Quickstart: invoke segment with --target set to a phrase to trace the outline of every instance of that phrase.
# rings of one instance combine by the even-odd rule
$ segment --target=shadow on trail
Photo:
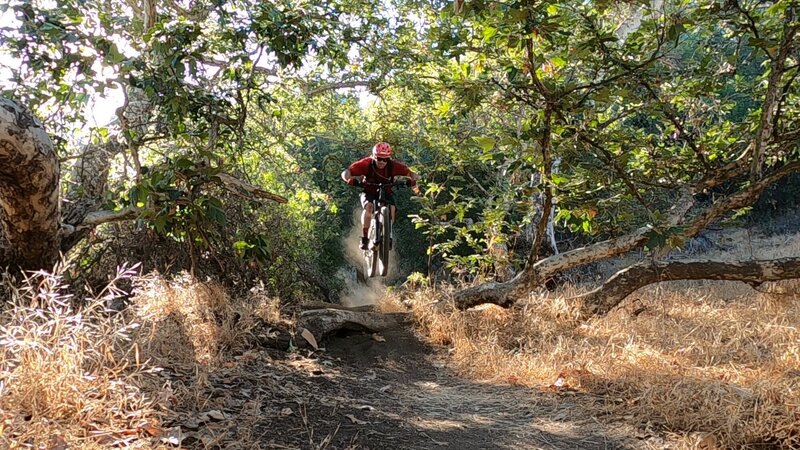
[[[256,426],[261,448],[396,449],[618,449],[641,448],[641,444],[624,433],[585,417],[572,399],[517,386],[482,384],[463,379],[444,366],[444,354],[422,342],[408,329],[398,329],[379,334],[341,332],[324,340],[319,351],[311,352],[304,350],[275,356],[266,367],[254,360],[252,368],[239,373],[260,375],[250,381],[243,379],[240,388],[253,395],[257,392],[262,404]],[[385,283],[396,277],[398,264],[396,253],[392,252],[389,277],[369,279],[360,284],[356,272],[365,265],[359,246],[361,230],[357,224],[342,241],[346,256],[353,269],[344,275],[349,291],[340,301],[346,306],[375,305],[385,294]],[[354,223],[360,223],[359,208],[354,213]]]
[[[276,375],[281,381],[291,380],[290,389],[274,391],[272,406],[263,412],[259,426],[265,433],[263,445],[267,448],[309,448],[422,449],[439,448],[462,449],[617,449],[642,448],[641,444],[622,433],[589,419],[577,420],[581,415],[570,399],[520,387],[482,384],[462,379],[446,369],[434,350],[420,341],[409,330],[397,330],[382,334],[381,339],[369,334],[349,333],[329,338],[324,344],[325,349],[308,358],[298,357],[284,365],[275,365]],[[299,413],[278,414],[285,404]],[[292,430],[296,433],[269,433],[278,429]]]

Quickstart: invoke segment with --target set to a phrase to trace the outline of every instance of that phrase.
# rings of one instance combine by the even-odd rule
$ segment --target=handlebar
[[[376,183],[366,182],[360,181],[358,185],[349,185],[352,187],[359,187],[357,188],[366,187],[377,187],[380,189],[387,187],[403,187],[408,186],[407,181],[411,179],[409,178],[406,180],[396,181],[389,183]]]
[[[370,186],[385,187],[390,186],[394,187],[401,186],[407,186],[407,182],[408,181],[405,180],[401,181],[396,181],[389,183],[376,183],[362,182],[361,185],[364,186]]]

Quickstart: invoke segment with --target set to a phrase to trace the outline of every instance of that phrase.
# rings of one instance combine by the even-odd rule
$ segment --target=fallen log
[[[303,311],[300,315],[297,322],[298,335],[305,327],[318,341],[337,331],[344,330],[373,332],[379,332],[404,326],[410,322],[410,313],[384,313],[327,308]]]
[[[360,312],[369,312],[374,311],[375,308],[374,305],[370,305],[354,306],[351,307],[334,303],[327,302],[321,301],[315,301],[302,304],[298,306],[303,310],[335,309],[340,310]]]

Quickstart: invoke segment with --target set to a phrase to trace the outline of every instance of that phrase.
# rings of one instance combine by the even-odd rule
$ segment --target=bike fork
[[[372,220],[375,231],[375,236],[374,240],[371,244],[372,248],[376,247],[381,242],[382,236],[382,230],[379,218],[380,211],[378,207],[377,203],[373,203],[373,215]]]

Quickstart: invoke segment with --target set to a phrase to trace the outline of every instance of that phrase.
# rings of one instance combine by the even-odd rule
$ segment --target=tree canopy
[[[287,258],[308,272],[333,274],[343,263],[337,241],[348,221],[354,194],[338,181],[338,172],[378,140],[390,141],[423,178],[424,194],[406,203],[417,229],[404,229],[406,269],[483,284],[461,292],[456,300],[463,308],[485,301],[504,304],[568,269],[646,247],[658,261],[708,226],[752,206],[764,190],[798,169],[798,4],[794,2],[652,0],[648,1],[518,2],[315,1],[74,2],[13,1],[2,8],[13,23],[0,29],[1,50],[10,60],[2,94],[35,112],[51,135],[61,166],[64,200],[58,226],[63,251],[85,241],[88,231],[104,220],[135,218],[158,235],[186,245],[193,263],[225,251],[272,271],[275,286],[281,285]],[[125,96],[109,124],[90,130],[86,127],[87,105],[113,90]],[[638,284],[618,276],[610,287],[590,297],[588,312],[604,312]],[[4,201],[6,236],[20,222]]]

